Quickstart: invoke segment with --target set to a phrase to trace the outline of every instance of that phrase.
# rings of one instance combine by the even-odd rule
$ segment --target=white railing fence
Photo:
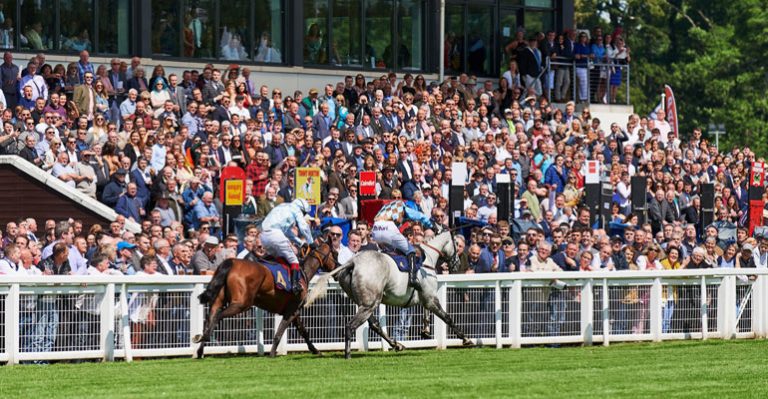
[[[606,345],[619,341],[651,341],[718,338],[723,339],[765,337],[768,332],[768,269],[730,269],[639,272],[521,273],[439,276],[439,298],[458,326],[480,345],[518,348],[524,345],[577,343]],[[202,331],[207,309],[196,300],[210,278],[192,276],[151,278],[82,276],[76,277],[29,277],[1,276],[0,281],[0,361],[12,364],[33,361],[94,359],[131,361],[135,357],[193,356],[197,348],[190,340]],[[444,348],[461,345],[461,340],[440,320],[419,306],[406,310],[382,305],[376,315],[385,330],[408,348]],[[221,321],[206,349],[206,354],[243,353],[263,353],[269,350],[279,316],[254,308],[246,313]],[[342,350],[344,325],[355,311],[355,305],[333,284],[327,296],[302,312],[303,320],[319,350]],[[356,350],[388,350],[389,346],[364,324],[357,332],[353,345]],[[306,344],[292,327],[279,346],[279,353],[306,351]]]

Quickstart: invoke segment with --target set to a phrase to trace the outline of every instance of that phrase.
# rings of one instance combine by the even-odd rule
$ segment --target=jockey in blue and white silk
[[[409,201],[397,200],[384,205],[374,218],[374,224],[372,230],[372,236],[373,240],[380,244],[388,245],[395,248],[408,256],[409,264],[409,284],[418,290],[419,288],[416,275],[417,271],[415,267],[415,251],[413,247],[399,229],[399,226],[408,221],[413,221],[418,222],[428,228],[432,227],[432,222],[427,216],[418,210],[415,204]]]
[[[310,206],[306,200],[300,198],[288,203],[284,203],[277,206],[266,216],[261,225],[262,230],[261,239],[265,251],[274,257],[280,257],[286,260],[290,265],[292,286],[295,293],[300,293],[302,289],[299,282],[300,270],[298,257],[291,246],[291,242],[298,247],[314,242],[310,227],[304,217],[310,210]],[[299,231],[300,238],[293,232],[294,227]]]

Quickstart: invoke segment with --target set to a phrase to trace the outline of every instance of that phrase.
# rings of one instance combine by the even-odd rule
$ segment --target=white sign
[[[508,174],[497,174],[496,177],[496,183],[510,183],[511,179],[510,181],[511,176]]]
[[[467,183],[468,174],[467,167],[466,163],[460,162],[453,162],[452,165],[452,186],[465,186]]]
[[[600,162],[596,160],[587,160],[586,165],[585,184],[598,184],[600,181]]]

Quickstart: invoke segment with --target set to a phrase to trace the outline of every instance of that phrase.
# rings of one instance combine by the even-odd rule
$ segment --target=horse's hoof
[[[466,347],[470,347],[475,346],[475,344],[471,339],[465,338],[462,343],[462,345]]]
[[[427,331],[422,331],[420,335],[422,339],[431,339],[434,337]]]
[[[352,355],[351,357],[351,353],[345,353],[345,356],[344,356],[346,360],[347,360],[351,359]]]
[[[398,342],[394,348],[394,349],[396,352],[400,352],[406,349],[406,348],[403,344],[399,343]]]
[[[198,334],[194,336],[192,340],[193,343],[200,343],[202,340],[203,336],[200,334]]]
[[[313,355],[317,356],[318,357],[323,357],[323,353],[319,351],[315,351],[314,353],[313,351]]]
[[[270,352],[268,356],[268,357],[272,358],[276,358],[276,353],[272,352]]]

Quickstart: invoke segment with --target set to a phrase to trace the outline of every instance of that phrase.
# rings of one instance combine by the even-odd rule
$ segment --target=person
[[[51,352],[55,343],[59,326],[59,314],[57,301],[58,295],[40,295],[36,306],[37,312],[37,323],[35,337],[33,345],[34,352]],[[70,274],[70,268],[68,259],[69,255],[69,248],[65,242],[58,242],[53,247],[51,255],[43,260],[38,266],[42,271],[44,275],[66,275]]]
[[[261,242],[268,254],[276,258],[282,258],[289,263],[291,272],[291,283],[294,294],[298,295],[303,291],[300,282],[300,274],[299,259],[290,244],[300,247],[313,243],[313,239],[310,227],[304,217],[310,210],[310,205],[305,199],[299,198],[289,203],[284,203],[277,206],[268,214],[262,223]],[[294,227],[298,229],[299,237],[292,231]]]
[[[388,245],[396,249],[408,257],[409,277],[409,285],[417,290],[422,289],[417,280],[416,255],[414,247],[410,244],[403,234],[399,227],[408,227],[407,221],[415,221],[421,223],[424,227],[431,228],[432,224],[429,217],[419,211],[413,202],[400,200],[395,200],[383,206],[374,218],[374,222],[372,238],[379,244]]]

